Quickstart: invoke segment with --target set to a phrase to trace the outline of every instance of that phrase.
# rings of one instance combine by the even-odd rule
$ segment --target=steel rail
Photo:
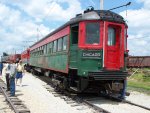
[[[14,96],[12,97],[8,96],[8,95],[4,89],[3,87],[4,87],[4,82],[3,84],[1,79],[0,82],[0,89],[2,92],[7,101],[12,109],[15,113],[30,113],[30,110],[29,110],[25,108],[23,109],[24,108],[18,109],[14,106],[19,105],[23,106],[23,104],[19,103],[22,101],[16,100],[18,101],[13,101],[12,103],[11,98],[13,99],[17,99],[18,98]],[[1,86],[2,84],[3,86]]]
[[[150,111],[150,108],[145,106],[134,103],[130,101],[118,98],[110,96],[109,97],[111,98],[119,101],[125,103],[139,107]]]

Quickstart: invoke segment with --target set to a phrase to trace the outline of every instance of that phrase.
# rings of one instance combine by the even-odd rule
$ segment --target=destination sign
[[[85,51],[82,53],[82,57],[85,57],[94,58],[92,57],[96,58],[94,57],[99,58],[101,56],[100,52],[94,51]]]

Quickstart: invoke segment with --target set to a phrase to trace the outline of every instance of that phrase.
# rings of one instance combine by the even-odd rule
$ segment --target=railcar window
[[[73,26],[71,29],[72,42],[72,44],[78,44],[78,32],[79,26],[77,25],[78,26]]]
[[[35,52],[37,57],[38,54],[38,47]]]
[[[58,40],[58,48],[57,46],[59,52],[60,51],[62,50],[62,38],[61,38],[59,39]]]
[[[40,55],[42,55],[42,45],[40,48]]]
[[[100,24],[98,23],[87,23],[86,26],[86,44],[95,44],[93,45],[97,44],[96,45],[100,43]]]
[[[108,30],[108,45],[111,46],[115,45],[116,41],[116,39],[115,28],[111,27],[109,27]]]
[[[42,51],[42,55],[44,55],[44,53],[45,45],[43,45]]]
[[[41,46],[40,55],[42,55],[43,47],[44,46]]]
[[[35,49],[35,57],[37,54],[37,49]]]
[[[44,55],[45,44],[44,46],[43,44],[42,49],[42,55]]]
[[[38,54],[39,55],[40,55],[40,51],[41,47],[39,47],[37,52]]]
[[[57,40],[55,40],[53,44],[53,52],[56,52],[57,50]]]
[[[40,46],[37,50],[37,55],[40,55]]]
[[[47,52],[47,45],[48,44],[44,45],[44,56]]]
[[[39,47],[39,50],[38,51],[40,56],[41,51],[40,53],[41,47]]]
[[[48,53],[52,53],[53,42],[52,42],[48,44]]]
[[[63,50],[67,50],[67,40],[68,36],[64,36],[63,39]]]

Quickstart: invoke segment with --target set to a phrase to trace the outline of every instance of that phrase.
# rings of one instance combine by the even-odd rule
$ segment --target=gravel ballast
[[[93,109],[86,107],[88,106],[83,105],[79,106],[71,107],[71,105],[66,103],[64,100],[59,97],[55,97],[52,93],[48,92],[44,86],[46,86],[46,83],[45,83],[34,76],[28,73],[26,73],[23,78],[23,82],[22,87],[18,85],[16,87],[17,92],[16,93],[16,97],[17,95],[19,99],[24,101],[25,105],[30,109],[31,113],[71,113],[92,113],[94,112]]]

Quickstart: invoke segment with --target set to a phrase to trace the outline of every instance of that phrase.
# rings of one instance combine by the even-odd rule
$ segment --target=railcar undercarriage
[[[77,93],[99,93],[103,95],[108,95],[116,97],[125,98],[126,92],[126,78],[127,74],[126,72],[122,72],[122,75],[120,75],[115,72],[109,75],[106,75],[109,73],[107,72],[102,76],[102,74],[100,75],[101,77],[98,78],[98,77],[91,76],[91,72],[89,76],[90,77],[81,77],[74,75],[76,74],[76,70],[74,70],[70,71],[69,75],[62,73],[41,69],[40,68],[36,69],[32,67],[31,73],[41,75],[47,76],[58,86],[63,88],[64,89],[76,92]],[[113,75],[116,73],[116,76]],[[108,76],[109,77],[104,77],[104,76]],[[121,73],[120,71],[119,73]],[[119,77],[116,77],[117,76]]]

